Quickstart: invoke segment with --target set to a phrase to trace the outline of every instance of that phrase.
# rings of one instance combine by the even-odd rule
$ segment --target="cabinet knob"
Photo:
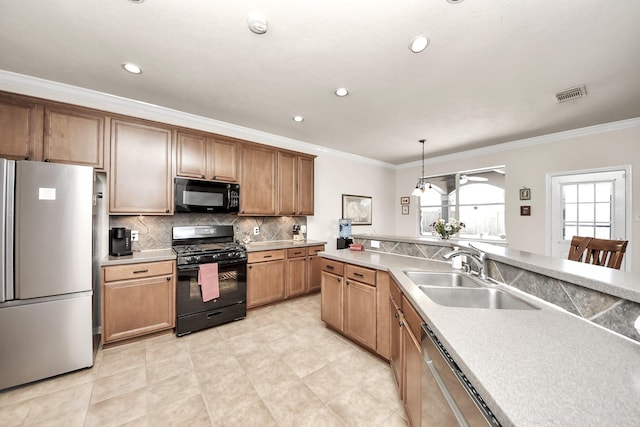
[[[166,279],[167,281],[171,281],[171,276],[167,276]]]
[[[169,213],[170,211],[170,209],[166,209],[165,212],[165,213]]]
[[[395,314],[394,312],[394,317],[397,319],[399,316],[400,315],[396,312]]]
[[[401,328],[405,325],[404,324],[401,320],[399,323],[399,327]]]
[[[45,162],[50,162],[50,158],[49,160],[48,158],[43,161]]]

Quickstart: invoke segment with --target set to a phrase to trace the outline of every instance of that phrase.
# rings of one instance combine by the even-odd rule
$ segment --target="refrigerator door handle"
[[[0,251],[0,303],[15,299],[14,290],[14,201],[15,179],[15,161],[3,159],[0,165],[0,239],[1,246]]]

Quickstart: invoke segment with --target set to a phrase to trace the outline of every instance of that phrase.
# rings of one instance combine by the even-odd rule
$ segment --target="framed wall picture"
[[[531,206],[520,206],[520,215],[523,216],[530,216],[531,214]]]
[[[400,200],[401,205],[409,205],[410,203],[410,197],[408,196],[404,196],[406,197],[401,197],[401,202]]]
[[[522,188],[518,191],[520,191],[520,200],[530,200],[531,196],[530,188]]]
[[[401,207],[401,211],[402,215],[408,215],[409,213],[409,205],[402,205]]]
[[[372,197],[364,196],[350,195],[342,194],[342,218],[351,219],[352,221],[352,225],[372,225]]]

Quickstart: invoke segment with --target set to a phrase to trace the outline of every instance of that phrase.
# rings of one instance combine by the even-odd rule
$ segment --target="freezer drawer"
[[[93,366],[92,335],[92,296],[89,292],[77,296],[45,302],[33,303],[0,308],[0,389],[6,388],[46,378],[79,369]]]

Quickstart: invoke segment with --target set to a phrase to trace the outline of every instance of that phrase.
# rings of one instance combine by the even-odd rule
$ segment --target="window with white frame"
[[[425,191],[420,197],[420,235],[433,235],[432,224],[441,218],[448,222],[452,217],[466,225],[459,233],[460,239],[506,240],[505,217],[505,177],[504,166],[489,169],[463,172],[448,175],[425,177]]]

